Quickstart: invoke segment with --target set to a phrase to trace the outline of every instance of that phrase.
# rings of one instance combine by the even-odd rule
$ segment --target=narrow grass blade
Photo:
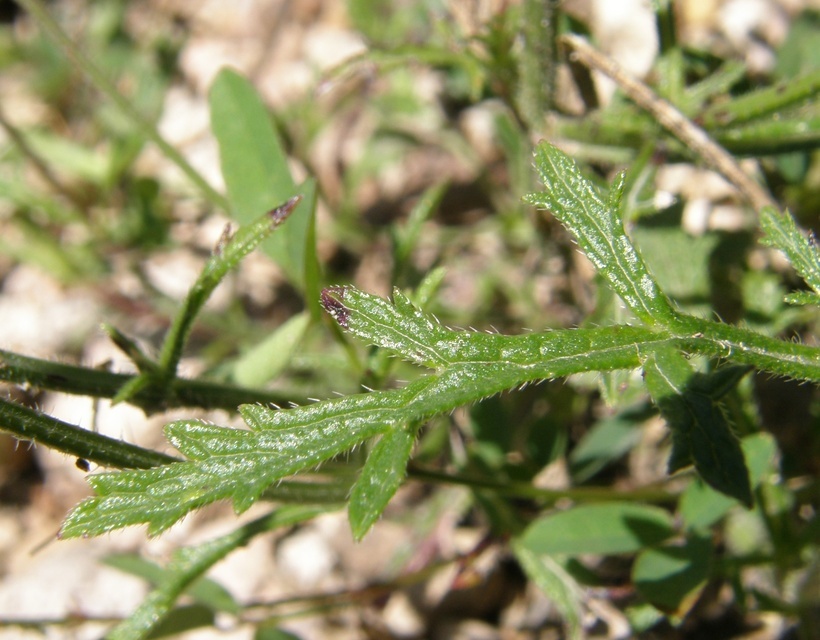
[[[236,361],[232,368],[232,377],[235,382],[243,386],[258,387],[273,379],[284,370],[297,350],[309,325],[310,317],[307,313],[301,313],[289,319],[258,344]]]
[[[258,94],[249,81],[234,71],[226,68],[219,72],[211,87],[209,97],[212,128],[219,144],[221,166],[233,212],[241,224],[249,223],[261,210],[269,209],[273,202],[280,202],[294,196],[296,184],[292,178],[284,148],[274,128],[271,117]]]
[[[515,556],[525,573],[535,584],[555,605],[560,612],[567,629],[567,637],[573,640],[582,640],[584,636],[581,620],[583,591],[574,578],[562,567],[558,561],[548,555],[536,553],[519,540],[513,540],[512,547]]]
[[[171,574],[167,569],[136,554],[114,554],[103,558],[102,563],[123,572],[143,579],[154,585],[162,585],[166,580],[171,579]],[[228,591],[217,582],[205,578],[201,578],[192,583],[185,590],[195,601],[215,611],[222,611],[233,614],[238,614],[241,610],[240,604],[232,597]]]

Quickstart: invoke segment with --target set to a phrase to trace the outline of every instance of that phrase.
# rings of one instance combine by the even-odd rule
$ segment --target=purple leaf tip
[[[296,195],[288,200],[284,203],[270,210],[268,214],[275,226],[281,224],[293,211],[302,199],[302,195]]]
[[[344,287],[335,286],[323,289],[321,293],[321,304],[330,316],[339,323],[342,328],[348,328],[348,322],[350,310],[342,304],[346,291]]]

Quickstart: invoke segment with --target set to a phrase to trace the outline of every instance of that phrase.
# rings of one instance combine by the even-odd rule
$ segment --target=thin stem
[[[411,479],[439,484],[460,485],[475,489],[490,490],[505,495],[536,500],[543,503],[552,504],[560,500],[570,500],[578,503],[623,500],[630,500],[655,503],[670,503],[678,499],[676,493],[668,489],[651,487],[630,490],[616,491],[610,488],[588,487],[576,487],[559,490],[542,489],[525,482],[511,481],[501,482],[491,479],[461,474],[452,474],[418,466],[412,463],[408,466],[408,475]]]
[[[11,433],[22,440],[28,440],[101,465],[120,468],[143,469],[167,464],[179,459],[161,453],[146,449],[81,428],[44,415],[23,406],[0,399],[0,428]]]
[[[356,605],[374,601],[401,589],[406,589],[429,579],[446,567],[456,565],[463,567],[474,561],[485,547],[485,541],[481,541],[477,547],[456,555],[451,558],[430,563],[417,570],[404,573],[388,581],[370,584],[358,589],[347,589],[334,592],[287,598],[283,598],[272,602],[260,602],[248,604],[242,618],[249,621],[258,621],[259,614],[266,616],[267,620],[300,617],[338,608]],[[259,613],[256,615],[247,615],[255,612]]]
[[[42,360],[0,350],[0,381],[8,382],[72,394],[112,399],[126,385],[135,380],[138,376]],[[286,404],[291,401],[299,403],[305,402],[306,398],[280,392],[251,389],[204,380],[174,378],[168,385],[147,386],[127,401],[149,414],[169,408],[179,407],[221,408],[233,412],[240,404]]]
[[[114,640],[138,640],[147,636],[168,613],[182,592],[213,565],[235,549],[245,545],[256,536],[272,530],[287,527],[317,516],[325,511],[320,507],[284,507],[250,522],[219,538],[211,540],[196,547],[190,547],[176,552],[170,562],[160,585],[152,591],[135,612],[105,636]]]
[[[263,215],[253,222],[244,226],[233,236],[229,236],[225,246],[217,247],[197,280],[191,288],[183,303],[182,307],[173,320],[161,348],[155,372],[148,372],[147,376],[158,379],[162,383],[172,380],[176,374],[178,364],[185,344],[198,314],[212,293],[230,269],[234,268],[242,258],[246,255],[288,218],[302,199],[302,195],[297,195]]]
[[[588,66],[598,70],[614,80],[629,98],[648,112],[663,126],[701,157],[706,164],[730,180],[757,211],[768,205],[778,209],[776,202],[762,187],[743,171],[730,154],[711,139],[706,132],[688,119],[670,103],[660,98],[646,85],[626,72],[613,60],[595,49],[583,39],[575,35],[564,35],[560,40],[572,50],[571,56]]]
[[[97,88],[104,94],[153,142],[158,146],[168,159],[172,161],[200,190],[205,197],[215,206],[226,211],[231,207],[226,198],[215,190],[193,166],[186,160],[182,154],[162,137],[155,125],[136,110],[128,99],[122,95],[104,73],[91,61],[69,37],[47,11],[41,0],[19,0],[19,4],[31,14],[42,29],[59,44],[76,66],[86,74]]]
[[[62,627],[75,630],[84,624],[97,624],[106,625],[120,622],[123,617],[115,616],[90,616],[84,614],[80,616],[75,613],[71,613],[65,617],[59,618],[0,618],[0,628],[5,630],[14,627],[22,629],[30,629],[42,635],[45,628],[50,627]]]

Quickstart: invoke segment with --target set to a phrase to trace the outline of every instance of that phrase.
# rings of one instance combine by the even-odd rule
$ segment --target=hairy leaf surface
[[[583,176],[575,162],[560,150],[543,142],[535,152],[535,165],[547,190],[524,198],[531,204],[549,210],[574,236],[586,255],[613,289],[639,318],[650,324],[671,322],[675,314],[669,301],[660,289],[625,232],[620,215],[620,199],[624,184],[624,175],[620,174],[611,188],[607,203],[602,199],[592,183]]]
[[[779,249],[787,255],[794,268],[797,272],[811,288],[812,292],[796,292],[787,297],[787,301],[796,304],[820,304],[820,250],[813,235],[807,237],[802,234],[798,228],[793,217],[787,212],[782,213],[770,208],[764,208],[761,213],[761,226],[765,234],[764,243]]]
[[[675,471],[692,462],[704,481],[715,489],[738,500],[749,507],[753,506],[749,475],[739,441],[732,431],[721,406],[714,396],[697,384],[697,376],[685,358],[674,350],[658,349],[644,362],[645,379],[651,394],[672,431],[673,437],[673,449],[670,461],[670,471]]]
[[[350,514],[356,536],[363,536],[400,483],[413,440],[406,426],[526,383],[591,371],[602,372],[644,366],[655,398],[671,419],[679,451],[689,454],[708,483],[748,504],[750,500],[748,477],[739,448],[712,397],[691,386],[687,391],[688,372],[680,370],[681,350],[730,359],[738,363],[805,380],[820,380],[820,349],[768,337],[747,329],[686,315],[674,310],[625,234],[619,213],[623,179],[616,180],[606,203],[567,155],[546,144],[539,146],[535,162],[548,191],[528,197],[531,203],[550,209],[573,234],[597,268],[637,316],[653,328],[624,325],[587,329],[568,329],[512,336],[449,329],[415,307],[405,295],[395,290],[392,302],[348,287],[334,287],[321,292],[321,305],[348,333],[433,371],[399,388],[352,395],[285,410],[245,405],[239,410],[251,430],[229,429],[197,421],[179,421],[165,428],[169,440],[188,459],[155,469],[101,474],[90,478],[97,495],[79,505],[67,518],[62,536],[93,535],[128,525],[146,523],[151,533],[161,532],[192,510],[219,499],[232,499],[237,512],[247,509],[267,487],[289,475],[308,469],[377,435],[384,436],[351,499]],[[386,483],[376,492],[374,478],[384,472]]]
[[[402,293],[395,292],[395,303],[350,288],[323,291],[322,303],[341,325],[363,339],[386,348],[405,358],[435,367],[436,372],[413,381],[402,388],[351,395],[291,409],[277,409],[253,405],[242,406],[239,411],[251,430],[230,429],[194,420],[179,421],[166,426],[166,437],[188,460],[148,470],[105,473],[91,476],[89,482],[97,495],[81,503],[66,519],[61,534],[66,537],[98,534],[124,526],[146,523],[151,534],[160,533],[192,510],[221,499],[231,499],[237,512],[246,510],[273,482],[302,470],[308,469],[370,438],[531,381],[586,371],[638,367],[639,345],[664,344],[671,337],[643,328],[624,326],[510,336],[446,329],[432,317],[417,310]],[[373,510],[359,504],[359,512],[363,522],[374,522]],[[387,457],[403,465],[406,456]],[[400,453],[408,446],[407,438],[401,438]],[[363,499],[373,499],[372,493],[363,492]],[[375,503],[387,504],[383,495]]]

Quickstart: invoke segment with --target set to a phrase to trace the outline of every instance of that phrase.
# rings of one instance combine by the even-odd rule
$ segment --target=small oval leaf
[[[661,508],[624,502],[584,505],[562,512],[551,514],[538,519],[529,526],[522,537],[522,543],[536,553],[577,555],[582,554],[613,554],[634,552],[664,540],[674,533],[671,516]]]

